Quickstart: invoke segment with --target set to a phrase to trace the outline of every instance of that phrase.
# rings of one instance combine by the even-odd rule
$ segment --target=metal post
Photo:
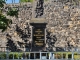
[[[72,50],[72,60],[74,59],[74,52]]]
[[[61,53],[62,59],[63,60],[63,53]]]
[[[29,53],[29,60],[30,58],[30,51]]]
[[[34,53],[34,60],[35,58],[35,51]]]
[[[14,60],[14,52],[13,54],[13,60]]]
[[[66,54],[66,59],[68,59],[68,54]]]
[[[18,60],[19,60],[19,51],[18,53]]]
[[[53,60],[54,58],[54,52],[53,54]]]
[[[49,59],[52,59],[53,55],[52,56],[52,52],[50,52],[49,57]]]
[[[46,60],[47,58],[47,51],[46,53]]]
[[[7,46],[7,60],[9,60],[9,50]]]
[[[40,60],[41,60],[41,51],[40,53]]]

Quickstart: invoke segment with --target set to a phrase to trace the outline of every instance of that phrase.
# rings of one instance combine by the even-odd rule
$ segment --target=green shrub
[[[19,54],[19,59],[23,58],[22,57],[22,53]]]
[[[18,53],[17,53],[15,54],[14,55],[14,59],[18,59]]]
[[[6,54],[4,53],[2,54],[0,54],[0,59],[6,59]]]
[[[72,58],[72,55],[70,54],[68,54],[68,58]]]
[[[26,53],[26,56],[28,60],[29,58],[29,53]]]
[[[9,59],[13,59],[13,54],[9,54]]]

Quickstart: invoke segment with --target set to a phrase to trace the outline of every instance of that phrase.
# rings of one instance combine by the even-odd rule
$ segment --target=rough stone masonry
[[[76,5],[68,1],[69,2],[64,2],[52,0],[44,2],[44,14],[43,12],[45,20],[49,22],[48,23],[46,30],[47,30],[46,45],[46,50],[49,51],[66,51],[79,50],[80,48],[80,2],[79,5]],[[13,18],[8,16],[7,17],[11,19],[12,19],[12,23],[8,29],[4,32],[2,32],[4,33],[0,32],[0,51],[5,51],[7,50],[6,47],[9,47],[9,50],[12,51],[24,51],[23,47],[24,47],[25,44],[25,49],[26,51],[30,51],[31,43],[32,39],[31,41],[31,27],[29,23],[29,22],[32,18],[33,8],[33,3],[20,3],[18,4],[9,4],[5,5],[4,10],[4,15],[6,12],[9,8],[9,7],[13,7],[19,9],[19,13],[18,18],[14,17]]]

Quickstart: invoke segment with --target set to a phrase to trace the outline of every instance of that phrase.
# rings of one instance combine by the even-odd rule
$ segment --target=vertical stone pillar
[[[31,25],[31,41],[32,43],[32,31],[33,27]],[[32,45],[31,43],[31,48],[30,51],[32,50]]]
[[[46,27],[45,29],[45,44],[46,42]]]

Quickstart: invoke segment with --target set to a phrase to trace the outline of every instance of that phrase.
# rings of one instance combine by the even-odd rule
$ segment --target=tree
[[[9,26],[12,22],[12,20],[6,17],[7,16],[3,14],[4,3],[5,4],[6,4],[5,0],[0,0],[0,30],[1,28],[3,33],[7,28],[8,26],[9,28]],[[18,10],[13,8],[11,8],[7,11],[7,15],[10,16],[14,16],[18,18]]]

